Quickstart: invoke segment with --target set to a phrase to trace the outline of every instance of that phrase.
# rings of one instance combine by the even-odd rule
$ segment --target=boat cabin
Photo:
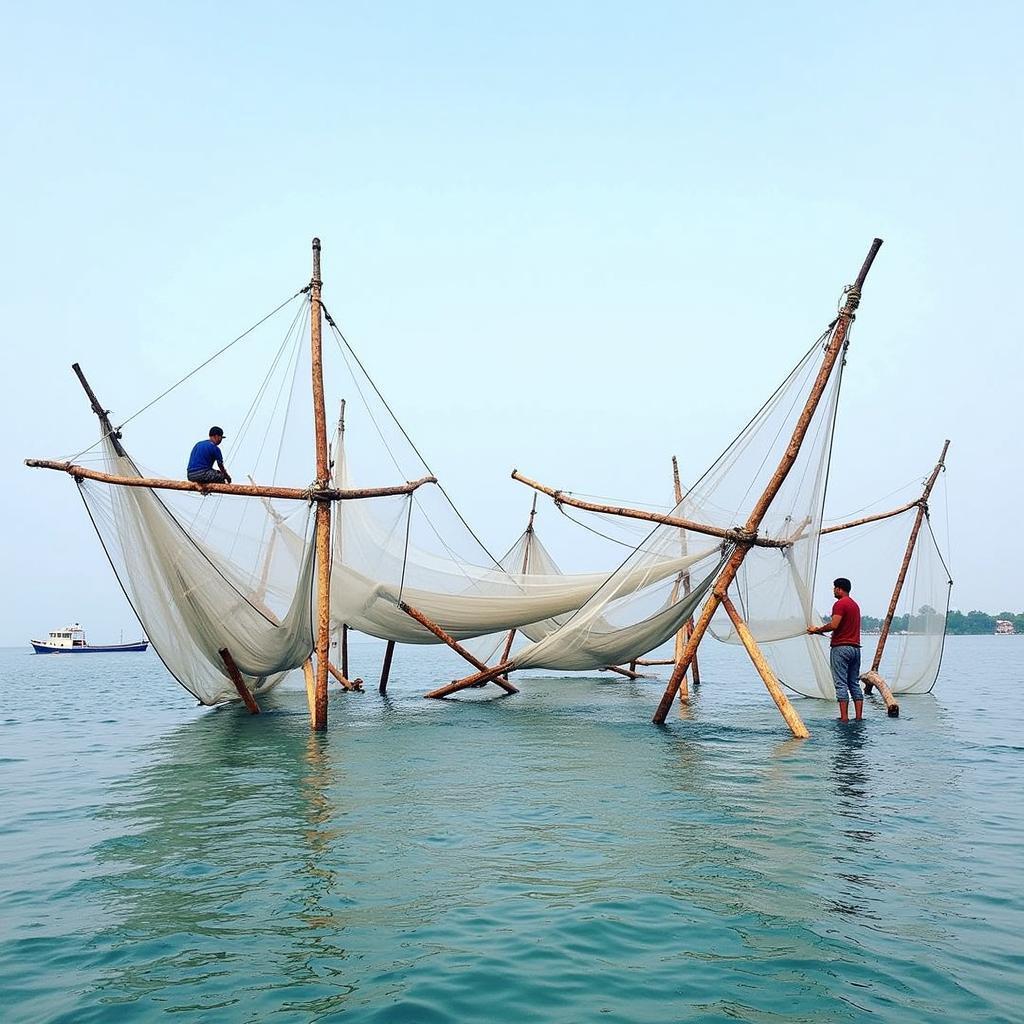
[[[86,647],[84,629],[76,623],[61,630],[51,631],[48,636],[47,645],[58,648]]]

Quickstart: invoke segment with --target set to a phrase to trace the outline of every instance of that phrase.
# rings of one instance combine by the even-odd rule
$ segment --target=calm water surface
[[[493,687],[459,701],[423,702],[422,690],[462,672],[443,651],[398,649],[388,701],[375,694],[379,647],[354,644],[352,663],[373,691],[361,696],[332,691],[329,734],[312,738],[300,690],[282,692],[254,719],[239,709],[196,710],[152,655],[34,656],[23,650],[0,651],[0,783],[0,992],[4,1022],[151,1020],[417,1022],[738,1021],[1024,1021],[1024,846],[1024,637],[950,638],[936,695],[903,699],[903,717],[890,721],[875,703],[862,726],[833,723],[834,704],[798,701],[813,738],[794,742],[739,651],[707,644],[703,686],[689,713],[660,730],[649,725],[661,683],[526,675],[518,696],[495,700]]]

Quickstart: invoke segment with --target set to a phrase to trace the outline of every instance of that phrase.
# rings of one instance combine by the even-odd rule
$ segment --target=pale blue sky
[[[1021,143],[1020,5],[863,5],[530,4],[87,5],[53,4],[6,9],[0,91],[4,98],[0,272],[6,362],[0,527],[8,582],[0,599],[0,643],[15,644],[77,616],[99,634],[132,624],[69,480],[22,468],[23,457],[65,455],[93,439],[94,424],[67,366],[78,358],[114,412],[127,413],[307,281],[309,238],[323,237],[327,302],[486,541],[503,550],[521,527],[527,492],[506,478],[513,465],[556,486],[658,501],[673,451],[688,465],[710,461],[827,322],[874,234],[886,241],[866,291],[845,380],[829,506],[837,513],[856,508],[929,470],[944,437],[951,437],[949,488],[956,607],[1024,608],[1020,546],[999,550],[999,530],[1016,531],[1021,500],[1019,266]],[[230,421],[246,403],[222,380],[223,398],[185,422],[141,421],[136,444],[188,448],[212,420]]]

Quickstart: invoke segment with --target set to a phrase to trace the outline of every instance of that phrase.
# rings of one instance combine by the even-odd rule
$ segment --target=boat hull
[[[111,645],[89,645],[69,647],[61,647],[37,641],[30,641],[35,654],[66,654],[144,652],[148,649],[149,641],[140,641],[131,643]]]

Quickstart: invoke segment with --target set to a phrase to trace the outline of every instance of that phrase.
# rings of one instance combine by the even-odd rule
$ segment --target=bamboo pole
[[[515,665],[514,661],[509,661],[479,672],[474,675],[457,680],[424,694],[424,698],[442,698],[466,688],[481,685],[493,680],[514,669]]]
[[[330,535],[331,505],[329,500],[317,499],[315,515],[315,540],[317,571],[317,607],[315,699],[313,729],[320,731],[327,728],[328,672],[330,615],[330,578],[331,566]],[[321,245],[319,238],[314,238],[312,244],[313,269],[310,298],[311,324],[311,365],[313,412],[315,432],[316,484],[318,489],[326,488],[329,482],[330,472],[325,413],[322,361],[322,322],[320,253]]]
[[[227,648],[218,650],[227,670],[229,677],[233,683],[239,695],[252,715],[260,714],[260,709],[252,693],[247,686],[232,656]]]
[[[614,506],[582,501],[562,491],[551,488],[527,477],[514,469],[511,475],[513,479],[553,498],[557,504],[565,504],[583,510],[642,520],[675,527],[735,542],[741,541],[752,546],[778,548],[787,547],[791,541],[768,538],[750,537],[741,530],[716,527],[669,515],[619,506]]]
[[[328,671],[342,686],[346,691],[355,692],[363,692],[363,681],[360,677],[351,681],[344,672],[339,670],[328,660]]]
[[[864,684],[865,693],[870,693],[870,687],[876,687],[886,704],[887,716],[892,717],[899,717],[900,707],[886,681],[877,671],[871,670],[861,675],[861,680]]]
[[[817,375],[795,426],[786,450],[775,472],[750,514],[737,540],[737,547],[722,570],[686,644],[683,655],[671,677],[653,718],[654,723],[663,724],[680,687],[683,677],[716,610],[726,596],[728,588],[738,572],[768,509],[795,463],[814,414],[837,362],[844,349],[849,330],[859,304],[863,285],[882,243],[881,239],[875,238],[855,282],[846,293],[845,301],[837,317]]]
[[[524,550],[523,564],[521,570],[521,575],[526,575],[529,567],[534,528],[533,524],[536,513],[537,497],[536,492],[533,497],[532,505],[526,530],[526,542]],[[509,632],[499,661],[503,663],[508,661],[517,629],[513,627]]]
[[[808,738],[810,733],[783,690],[746,624],[737,611],[726,593],[721,598],[721,604],[730,618],[739,637],[771,696],[794,736],[798,738]]]
[[[923,520],[928,513],[928,500],[939,475],[944,469],[944,462],[950,442],[947,438],[944,444],[938,461],[925,484],[906,549],[882,627],[872,664],[868,674],[877,673],[908,570]]]
[[[307,702],[311,726],[315,720],[315,686],[313,666],[311,658],[307,658],[302,667],[304,677]]]
[[[399,609],[421,624],[448,646],[484,674],[490,671],[486,665],[460,644],[440,626],[427,617],[424,613],[402,601],[398,603]],[[515,686],[506,680],[494,677],[496,684],[511,694],[519,692]]]
[[[396,642],[392,640],[387,642],[380,678],[378,689],[380,694],[384,695],[386,692]]]
[[[882,513],[875,514],[842,523],[824,527],[818,533],[824,535],[880,521],[900,515],[920,505],[922,499],[916,499],[895,509]]]
[[[339,489],[326,487],[300,488],[280,487],[250,484],[205,484],[184,480],[165,478],[125,477],[94,470],[69,462],[39,459],[24,459],[25,466],[66,472],[76,479],[87,479],[120,486],[147,488],[157,490],[189,491],[204,494],[210,493],[304,501],[331,502],[409,494],[425,484],[436,483],[436,477],[426,477],[399,485],[373,488]]]
[[[692,614],[683,627],[677,632],[675,640],[675,661],[680,660],[682,653],[685,649],[685,644],[694,628],[694,619]],[[677,508],[682,501],[683,497],[677,458],[672,456],[674,493]],[[697,654],[694,652],[690,667],[695,688],[700,685],[700,677]],[[689,596],[691,592],[691,577],[688,569],[683,572],[683,580],[684,596]],[[685,556],[688,552],[685,531],[681,531],[681,554]]]
[[[623,668],[615,665],[607,665],[602,668],[601,671],[608,671],[620,674],[632,680],[642,678],[641,674],[632,669]],[[630,664],[636,664],[635,662]]]
[[[127,454],[120,443],[121,435],[120,431],[115,430],[109,419],[109,411],[102,407],[82,371],[79,364],[76,362],[72,364],[72,368],[89,399],[93,410],[99,419],[105,435],[109,437],[118,457],[123,457]]]

